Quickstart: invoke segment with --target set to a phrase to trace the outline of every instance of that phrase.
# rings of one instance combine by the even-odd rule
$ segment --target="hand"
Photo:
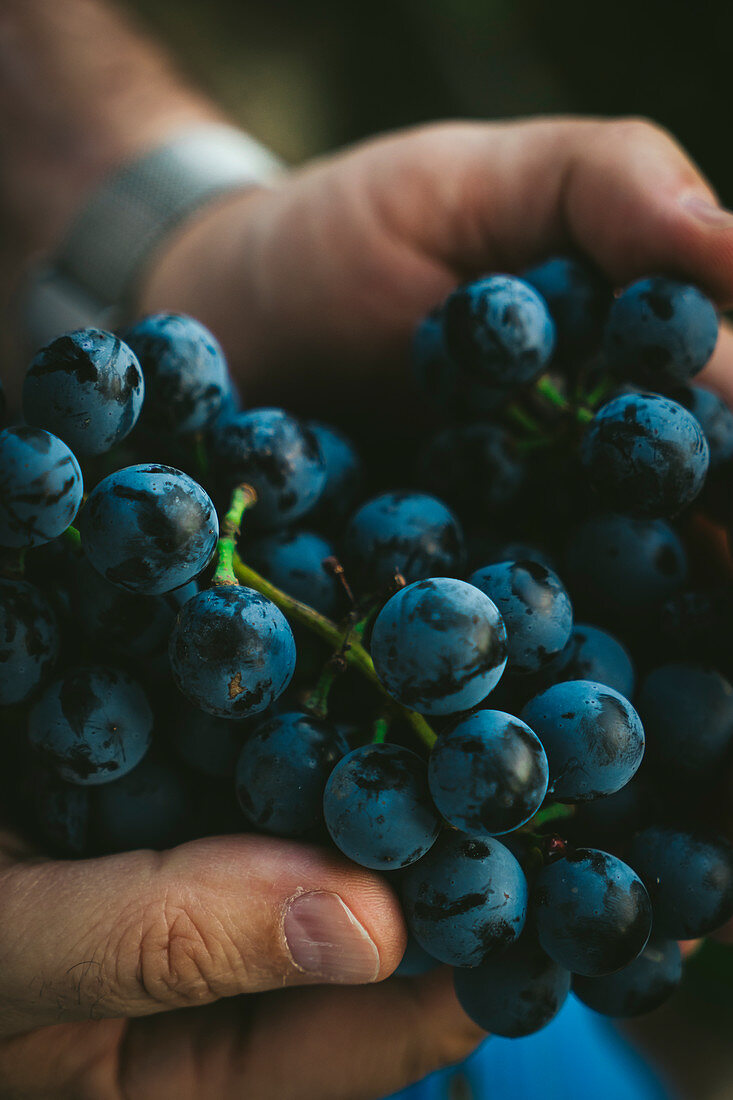
[[[0,1095],[9,1098],[89,1097],[95,1100],[201,1100],[248,1096],[263,1100],[347,1100],[382,1096],[442,1065],[465,1057],[483,1035],[459,1010],[446,967],[422,979],[382,980],[396,967],[404,948],[404,928],[397,901],[383,879],[307,845],[252,836],[205,839],[162,854],[139,852],[73,863],[46,861],[7,834],[0,836],[0,1037]]]
[[[358,391],[359,405],[371,395],[384,416],[390,397],[404,385],[407,346],[416,321],[461,279],[492,270],[515,271],[555,251],[571,248],[592,257],[617,286],[651,271],[678,273],[708,289],[721,305],[733,303],[733,214],[721,209],[709,184],[668,133],[641,120],[544,119],[494,124],[439,124],[378,139],[295,172],[275,188],[233,195],[200,214],[171,239],[149,272],[138,303],[141,313],[170,307],[194,314],[218,334],[253,400],[293,405],[298,388],[308,387],[311,405],[324,392],[343,399],[368,377],[371,384]],[[724,357],[728,336],[719,342],[718,357]],[[378,384],[389,379],[389,394]]]
[[[7,837],[0,866],[0,1033],[13,1037],[0,1042],[0,1085],[8,1097],[83,1096],[164,1100],[248,1095],[298,1100],[376,1098],[464,1054],[483,1036],[460,1012],[444,969],[424,979],[335,988],[322,985],[328,963],[341,965],[341,982],[355,984],[388,977],[401,956],[405,931],[396,901],[384,880],[304,845],[251,836],[200,841],[161,855],[141,852],[72,864],[44,861]],[[232,196],[194,218],[162,251],[141,293],[141,310],[172,308],[194,313],[215,330],[253,387],[264,390],[270,374],[282,395],[306,358],[325,366],[308,383],[343,381],[343,365],[394,367],[419,316],[464,276],[492,269],[515,269],[553,250],[574,247],[594,258],[616,283],[652,270],[674,270],[707,287],[723,304],[733,300],[733,216],[718,209],[709,187],[668,135],[642,122],[545,121],[515,124],[439,126],[384,139],[296,173],[276,189]],[[297,894],[319,894],[320,915],[297,926],[310,934],[311,975],[298,968],[284,915]],[[707,378],[731,399],[731,339],[725,333]],[[360,948],[347,949],[345,935],[350,930]],[[337,927],[326,931],[326,905]]]

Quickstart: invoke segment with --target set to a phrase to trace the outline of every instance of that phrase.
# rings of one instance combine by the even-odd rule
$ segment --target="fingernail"
[[[336,894],[325,892],[313,892],[299,895],[291,901],[284,918],[284,934],[291,957],[296,966],[307,974],[319,977],[325,982],[358,984],[375,981],[379,970],[379,954],[376,946],[364,928]]]
[[[681,200],[681,204],[690,215],[705,225],[712,228],[730,228],[733,224],[733,212],[722,207],[713,201],[699,195],[686,195]]]

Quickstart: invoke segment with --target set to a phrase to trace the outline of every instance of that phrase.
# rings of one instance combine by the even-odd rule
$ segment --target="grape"
[[[717,587],[709,589],[688,589],[676,593],[659,609],[658,624],[659,651],[657,655],[661,660],[665,655],[675,658],[688,659],[694,662],[718,663],[729,642],[731,617],[733,617],[733,592],[729,588]]]
[[[104,851],[115,852],[141,848],[163,849],[174,846],[186,838],[188,822],[191,810],[191,794],[187,782],[177,769],[146,756],[129,774],[92,791],[90,798],[90,808],[97,842]]]
[[[351,517],[344,536],[341,551],[342,560],[352,583],[367,591],[377,591],[388,586],[398,571],[409,582],[422,580],[430,576],[455,574],[461,570],[464,557],[463,537],[459,523],[451,511],[437,498],[418,492],[388,492],[368,501]]]
[[[524,271],[522,276],[545,300],[556,329],[555,361],[570,369],[595,350],[600,344],[606,319],[613,297],[611,288],[605,277],[587,261],[567,256],[554,256]]]
[[[430,956],[417,942],[413,936],[408,933],[406,947],[401,961],[393,973],[394,977],[413,977],[427,973],[441,965],[439,961]]]
[[[44,595],[33,585],[21,580],[12,581],[0,578],[0,707],[27,701],[48,678],[57,659],[59,647],[59,636],[56,616]]]
[[[422,948],[439,961],[456,966],[476,966],[492,953],[508,948],[520,935],[525,923],[527,907],[527,883],[519,863],[505,846],[494,838],[474,837],[452,831],[444,831],[425,857],[405,870],[402,881],[403,906],[409,929]]]
[[[682,663],[672,663],[655,669],[646,677],[640,688],[637,704],[647,736],[649,757],[665,775],[678,778],[686,784],[713,781],[726,761],[733,739],[733,686],[715,670]]]
[[[440,826],[440,820],[430,799],[425,762],[411,750],[392,744],[371,744],[354,749],[336,764],[325,786],[323,808],[326,825],[335,844],[347,857],[368,868],[382,870],[401,869],[424,856],[436,840]]]
[[[554,350],[555,336],[554,325],[544,301],[529,284],[513,276],[494,275],[461,286],[449,296],[443,307],[441,316],[445,343],[450,358],[468,375],[485,383],[505,388],[529,382],[545,368]]]
[[[63,781],[51,771],[42,768],[36,770],[32,782],[32,798],[35,821],[42,841],[52,854],[68,857],[80,858],[87,852],[89,840],[89,789]]]
[[[237,760],[245,738],[252,729],[251,722],[215,717],[190,704],[184,697],[180,696],[176,707],[175,720],[167,731],[168,738],[174,750],[188,766],[201,774],[215,778],[233,778]]]
[[[615,398],[600,409],[586,433],[580,454],[592,483],[606,504],[613,508],[634,515],[660,518],[674,516],[698,496],[704,483],[709,461],[708,446],[703,432],[694,416],[677,403],[657,394],[631,394]]]
[[[323,820],[323,798],[326,782],[335,765],[349,750],[346,741],[336,728],[301,712],[285,712],[265,719],[246,738],[236,764],[236,790],[238,801],[247,820],[259,830],[277,835],[295,837],[314,830]]]
[[[569,680],[590,680],[612,688],[627,698],[632,698],[634,690],[635,675],[631,657],[621,642],[611,634],[601,628],[588,624],[576,624],[573,628],[567,645],[557,659],[557,663],[550,666],[554,682]]]
[[[497,835],[517,829],[532,817],[542,804],[548,785],[548,764],[544,749],[531,729],[523,722],[509,714],[494,710],[481,710],[465,718],[439,738],[431,752],[428,774],[431,794],[440,813],[457,829],[475,835]]]
[[[690,386],[674,392],[675,399],[693,415],[700,425],[707,440],[709,452],[709,469],[712,471],[733,457],[733,411],[724,403],[720,397],[708,390],[695,386]]]
[[[326,616],[335,617],[341,608],[342,602],[341,590],[333,574],[325,568],[324,561],[334,555],[333,546],[320,536],[310,531],[287,529],[254,539],[240,536],[239,543],[240,553],[247,563],[289,595],[308,604]]]
[[[724,838],[702,832],[654,824],[639,832],[631,843],[629,861],[646,885],[652,900],[655,930],[660,935],[676,939],[694,939],[716,930],[733,917],[733,848]]]
[[[649,939],[652,921],[651,902],[642,881],[629,866],[616,857],[600,850],[579,848],[544,867],[537,877],[532,896],[532,905],[539,941],[544,950],[560,965],[577,974],[593,977],[609,974],[627,965],[639,955]]]
[[[123,331],[124,339],[138,356],[145,379],[146,397],[143,418],[146,427],[178,434],[192,433],[204,429],[216,419],[230,393],[227,366],[221,347],[209,330],[191,317],[172,313],[159,313],[144,318]]]
[[[245,482],[253,487],[258,497],[256,508],[251,511],[251,523],[261,528],[275,528],[297,520],[313,508],[326,484],[326,465],[316,437],[312,430],[282,410],[273,408],[260,408],[241,413],[214,427],[211,436],[211,451],[214,470],[229,489]]]
[[[112,333],[93,328],[85,328],[60,336],[38,352],[28,369],[23,386],[23,412],[28,423],[49,430],[61,439],[78,455],[85,456],[102,454],[126,437],[135,425],[142,407],[145,388],[139,362],[131,349]]]
[[[111,652],[137,660],[143,659],[166,647],[177,610],[170,596],[147,596],[125,591],[107,580],[83,557],[77,560],[72,596],[73,614],[86,638],[92,643],[108,648]]]
[[[557,575],[540,564],[530,560],[499,562],[479,569],[470,576],[469,581],[487,595],[497,606],[506,625],[509,668],[511,672],[525,673],[538,671],[560,653],[568,642],[573,622],[573,612],[569,597]]]
[[[547,754],[550,773],[550,793],[561,800],[584,801],[617,792],[631,779],[638,769],[644,753],[644,731],[638,715],[629,702],[615,690],[602,684],[583,680],[557,683],[534,698],[524,707],[521,717],[537,734]]]
[[[443,323],[440,309],[436,309],[426,316],[418,326],[413,339],[412,354],[417,385],[428,402],[443,414],[450,413],[456,415],[487,415],[498,409],[512,395],[513,387],[509,385],[500,386],[494,381],[489,384],[482,384],[481,380],[464,375],[451,359],[445,345]]]
[[[668,599],[684,583],[687,573],[687,557],[679,536],[664,520],[638,519],[615,514],[591,516],[577,528],[566,552],[566,578],[573,598],[590,605],[595,612],[616,618],[642,615]]]
[[[214,552],[218,537],[218,521],[213,505],[204,490],[187,474],[167,466],[155,465],[138,465],[124,468],[105,477],[90,493],[80,514],[79,527],[84,553],[96,570],[110,582],[128,591],[150,595],[165,593],[188,583],[206,567]]]
[[[525,470],[512,437],[507,430],[496,424],[482,422],[449,426],[435,436],[421,455],[420,468],[422,477],[429,488],[468,516],[489,515],[512,500],[522,486]]]
[[[506,631],[498,610],[489,598],[472,585],[450,578],[434,578],[414,583],[399,591],[385,604],[374,625],[370,651],[378,675],[389,694],[405,705],[426,714],[444,715],[466,710],[482,702],[499,681],[506,665],[507,655]]]
[[[654,936],[638,957],[628,965],[615,973],[600,977],[588,977],[574,976],[573,981],[573,991],[582,1002],[594,1010],[604,1015],[619,1018],[638,1016],[656,1009],[673,994],[680,983],[682,974],[682,960],[679,946],[675,941]]]
[[[81,503],[83,492],[82,474],[77,460],[65,443],[47,431],[33,427],[19,426],[4,429],[0,434],[0,546],[15,548],[30,548],[49,542],[62,534],[73,521]]]
[[[82,785],[104,784],[121,777],[134,768],[144,756],[149,746],[153,722],[152,713],[146,695],[136,681],[121,669],[94,666],[69,669],[50,683],[30,712],[29,735],[31,744],[43,761],[65,780]]]
[[[188,601],[180,611],[170,637],[169,654],[174,679],[181,692],[192,702],[206,712],[222,718],[244,718],[262,712],[283,693],[293,675],[296,655],[292,632],[285,618],[275,605],[254,590],[238,586],[224,586],[201,592]]]
[[[333,526],[335,520],[342,522],[352,509],[359,495],[363,479],[362,464],[358,454],[352,444],[342,433],[332,426],[312,420],[307,422],[306,426],[315,437],[324,460],[326,471],[325,484],[312,514],[320,522]]]
[[[704,367],[712,355],[717,339],[719,324],[717,311],[708,298],[696,287],[664,276],[651,276],[634,282],[612,303],[604,339],[604,349],[607,361],[612,367],[653,386],[685,384]]]
[[[567,970],[552,960],[541,948],[532,932],[525,930],[519,940],[498,955],[490,957],[476,967],[455,969],[454,982],[456,995],[464,1011],[477,1025],[494,1034],[508,1038],[519,1038],[535,1033],[548,1024],[557,1014],[564,1003],[570,990],[571,976]]]

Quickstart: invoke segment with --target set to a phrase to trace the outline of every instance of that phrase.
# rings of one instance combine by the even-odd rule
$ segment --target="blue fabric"
[[[673,1100],[674,1094],[610,1024],[571,996],[555,1020],[539,1033],[522,1040],[490,1038],[461,1066],[433,1074],[422,1082],[394,1095],[390,1100],[449,1100],[451,1078],[463,1078],[464,1091],[457,1094],[477,1100],[588,1100],[589,1095],[598,1100]]]

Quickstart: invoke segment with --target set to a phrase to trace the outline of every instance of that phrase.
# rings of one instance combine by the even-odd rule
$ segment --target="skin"
[[[406,934],[396,899],[382,878],[305,844],[246,836],[205,839],[162,854],[140,852],[76,863],[50,861],[7,832],[0,841],[0,1091],[7,1097],[180,1100],[255,1096],[260,1100],[360,1100],[383,1095],[467,1054],[483,1036],[458,1007],[445,969],[418,979],[387,979],[401,958]],[[192,313],[211,327],[247,384],[250,401],[289,391],[294,351],[320,366],[308,379],[315,392],[385,393],[372,379],[380,369],[397,395],[401,381],[391,372],[404,353],[416,320],[464,277],[488,270],[517,270],[555,250],[573,247],[589,255],[617,285],[657,269],[681,275],[707,288],[721,306],[733,304],[733,214],[720,209],[710,186],[670,136],[645,120],[546,119],[505,123],[449,123],[391,135],[299,168],[276,185],[225,198],[193,216],[156,254],[139,289],[138,312],[168,309]],[[8,304],[18,289],[17,272],[39,252],[53,248],[83,200],[109,169],[189,122],[218,117],[218,111],[183,83],[157,49],[111,7],[93,0],[0,0],[0,127],[15,154],[0,166],[0,205],[8,231],[2,245],[3,293]],[[336,893],[370,935],[378,956],[372,984],[328,986],[296,967],[283,938],[283,913],[295,894],[312,891]],[[725,331],[703,380],[733,400],[733,340]]]

